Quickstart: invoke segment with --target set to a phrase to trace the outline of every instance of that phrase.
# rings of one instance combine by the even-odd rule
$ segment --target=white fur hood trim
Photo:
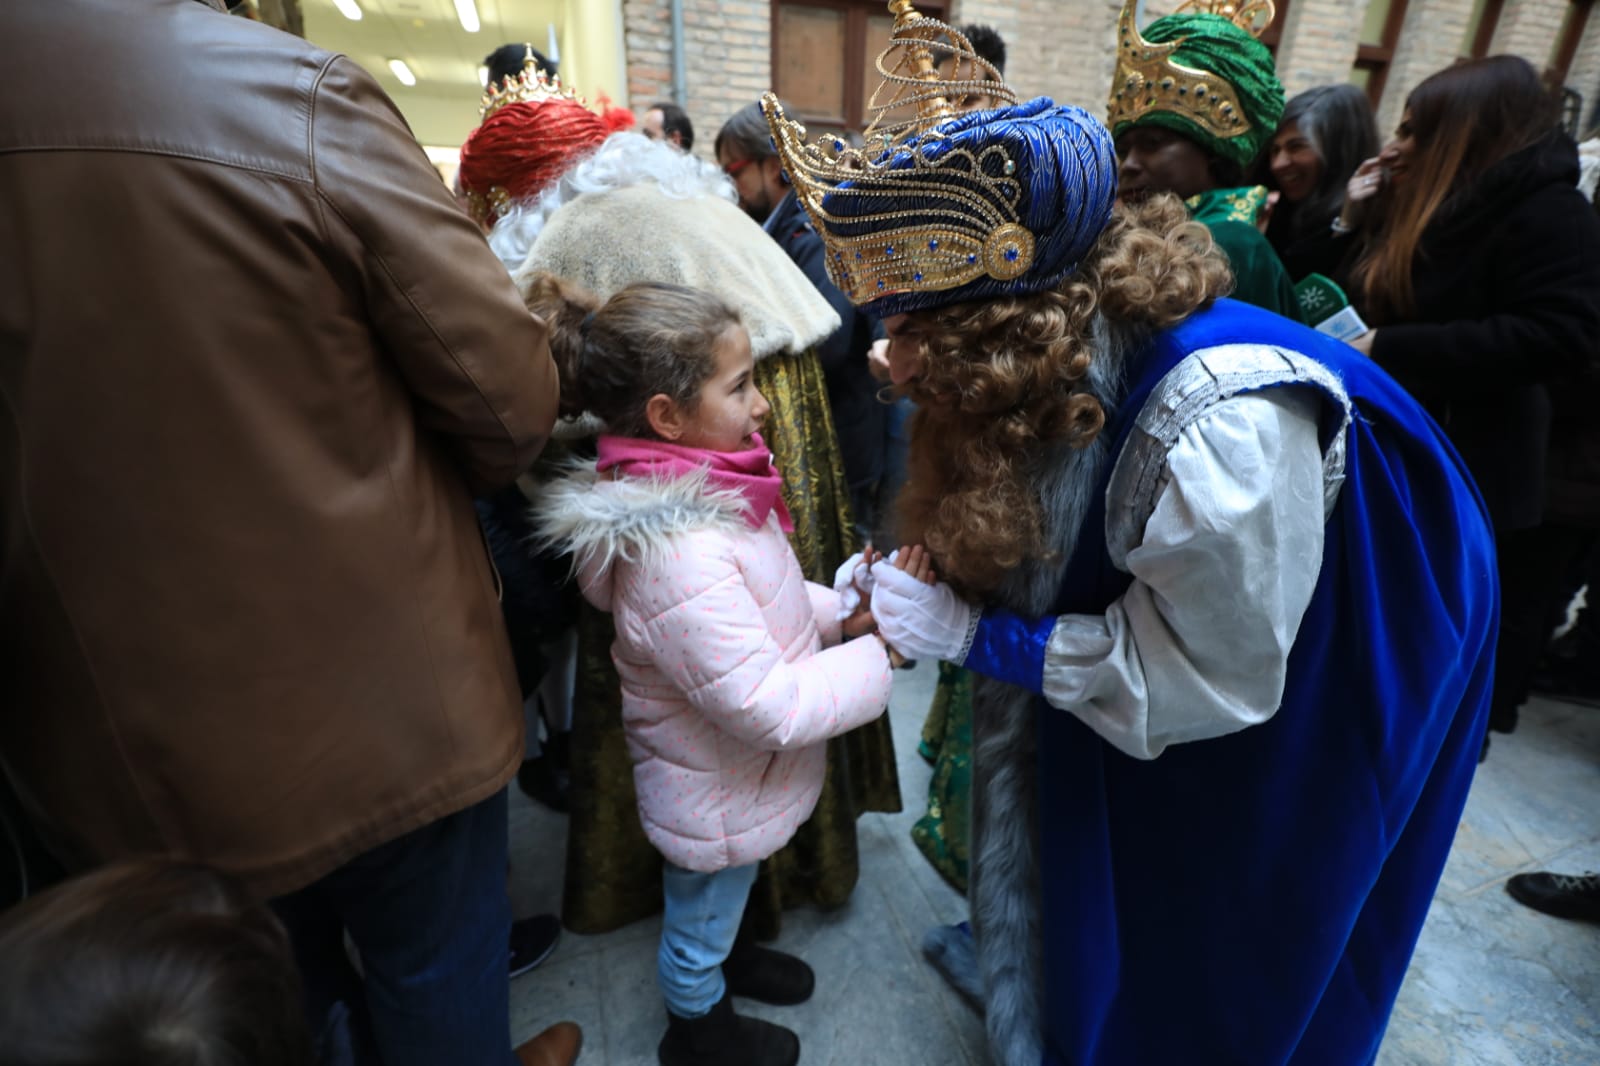
[[[749,529],[746,500],[738,490],[707,487],[708,469],[675,478],[600,478],[593,463],[579,461],[542,487],[532,512],[540,544],[572,554],[586,595],[599,606],[601,598],[609,604],[610,574],[617,561],[656,563],[670,555],[678,538],[701,532],[736,532]]]

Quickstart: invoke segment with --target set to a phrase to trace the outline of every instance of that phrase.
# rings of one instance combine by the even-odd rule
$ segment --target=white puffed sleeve
[[[1153,759],[1172,744],[1217,737],[1266,721],[1277,711],[1284,689],[1288,656],[1320,575],[1325,527],[1324,459],[1318,433],[1319,398],[1313,388],[1283,386],[1221,400],[1183,429],[1166,456],[1165,475],[1141,540],[1125,557],[1134,582],[1103,616],[1067,615],[1058,619],[1047,644],[1041,689],[1049,703],[1075,715],[1119,750],[1138,758]]]

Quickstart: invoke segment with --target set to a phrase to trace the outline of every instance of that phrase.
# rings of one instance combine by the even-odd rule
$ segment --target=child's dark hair
[[[562,413],[571,417],[588,411],[604,421],[610,434],[647,438],[652,435],[645,408],[652,395],[664,394],[690,414],[698,404],[701,387],[717,370],[713,346],[729,327],[740,324],[737,314],[719,298],[702,290],[662,283],[639,283],[625,287],[602,304],[595,296],[544,272],[531,278],[526,298],[527,306],[546,321],[550,331],[550,345],[560,376]]]
[[[16,1066],[110,1066],[129,1062],[156,1066],[310,1066],[313,1054],[301,986],[286,933],[267,906],[251,901],[237,885],[207,868],[174,860],[154,859],[123,863],[65,882],[21,904],[0,919],[0,1029],[6,1045],[0,1059]]]

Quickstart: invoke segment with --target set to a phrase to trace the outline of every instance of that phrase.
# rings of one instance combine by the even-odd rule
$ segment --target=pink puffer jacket
[[[707,489],[703,476],[664,480],[598,478],[590,465],[547,487],[535,515],[547,541],[574,552],[582,594],[599,609],[613,613],[616,635],[611,653],[622,682],[623,713],[643,828],[666,859],[684,868],[706,872],[757,862],[781,848],[813,811],[823,782],[826,740],[873,720],[887,708],[891,682],[890,664],[881,641],[867,637],[839,645],[838,595],[806,580],[774,514],[760,530],[750,528],[737,493]]]

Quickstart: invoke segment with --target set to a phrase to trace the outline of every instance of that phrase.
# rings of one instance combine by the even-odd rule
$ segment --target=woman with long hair
[[[1299,280],[1312,273],[1330,274],[1339,265],[1340,243],[1331,239],[1330,227],[1344,203],[1347,183],[1360,164],[1378,153],[1379,139],[1375,117],[1365,93],[1351,84],[1317,86],[1291,98],[1276,131],[1260,161],[1261,181],[1279,194],[1265,233],[1292,278]]]
[[[1504,600],[1491,728],[1511,732],[1546,632],[1543,603],[1548,596],[1536,531],[1542,521],[1552,388],[1578,379],[1595,364],[1600,326],[1600,220],[1575,186],[1580,167],[1574,141],[1557,127],[1557,102],[1531,65],[1516,56],[1497,56],[1449,67],[1425,80],[1411,93],[1395,137],[1353,177],[1343,222],[1355,223],[1354,211],[1368,213],[1345,279],[1354,304],[1374,330],[1354,343],[1404,384],[1443,426],[1473,474],[1496,526]]]

